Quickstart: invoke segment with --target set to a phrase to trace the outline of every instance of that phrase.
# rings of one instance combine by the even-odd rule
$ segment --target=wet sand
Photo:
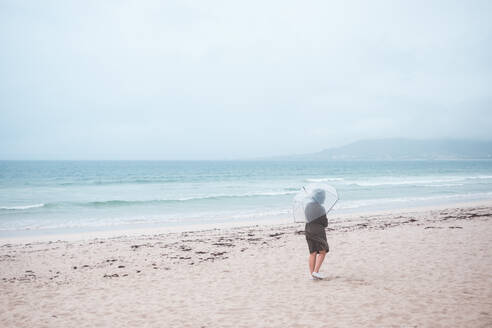
[[[247,327],[492,327],[492,202],[469,207],[410,210],[345,217],[331,216],[327,231],[330,250],[322,270],[329,277],[322,281],[308,280],[307,258],[308,254],[302,224],[255,226],[177,233],[106,238],[78,241],[33,242],[26,244],[4,244],[0,246],[0,282],[2,290],[0,301],[0,326],[9,327]]]

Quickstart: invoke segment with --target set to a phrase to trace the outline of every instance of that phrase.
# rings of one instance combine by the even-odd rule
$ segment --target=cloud
[[[491,98],[492,69],[489,59],[492,55],[491,24],[488,15],[492,6],[488,1],[463,2],[453,1],[348,1],[340,2],[312,1],[302,4],[296,1],[246,2],[209,1],[205,3],[180,1],[74,1],[37,3],[5,0],[0,3],[0,110],[0,158],[217,158],[250,157],[317,150],[368,137],[435,137],[492,138],[491,129],[483,129],[485,118],[490,121],[489,106]]]

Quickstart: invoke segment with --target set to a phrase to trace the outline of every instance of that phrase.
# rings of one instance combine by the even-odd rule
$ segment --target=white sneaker
[[[318,272],[313,272],[312,275],[315,279],[324,279],[325,277],[324,275]]]

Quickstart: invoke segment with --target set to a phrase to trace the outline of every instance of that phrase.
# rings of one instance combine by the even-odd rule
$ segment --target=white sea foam
[[[291,212],[290,209],[275,209],[271,210],[261,211],[250,210],[252,211],[228,212],[211,212],[191,213],[187,214],[181,213],[153,216],[124,217],[90,218],[60,222],[52,221],[31,223],[27,222],[20,225],[5,225],[0,227],[0,231],[23,231],[77,229],[99,229],[114,228],[130,226],[169,225],[173,226],[187,224],[201,224],[240,221],[255,220],[267,218],[282,217],[290,217]]]
[[[441,177],[425,176],[427,177],[410,176],[398,178],[388,178],[390,177],[382,178],[369,178],[362,180],[344,180],[344,183],[350,185],[354,185],[366,187],[371,187],[391,185],[413,185],[436,186],[440,185],[444,187],[446,186],[463,185],[461,184],[450,184],[453,183],[462,182],[477,180],[487,180],[492,179],[492,176],[488,175],[479,175],[475,176],[453,176]]]
[[[328,177],[326,178],[310,178],[305,180],[308,182],[329,182],[340,181],[344,181],[344,179],[342,178]]]
[[[377,180],[379,179],[361,181],[357,181],[347,182],[350,184],[367,187],[372,187],[390,185],[420,185],[425,184],[427,185],[441,183],[446,183],[464,181],[470,178],[466,177],[460,177],[438,178],[428,178],[426,179],[418,178],[407,177],[402,179],[383,179]]]
[[[474,177],[469,177],[472,179],[492,179],[492,175],[481,175]]]
[[[452,200],[471,200],[488,198],[492,197],[492,192],[485,192],[481,193],[472,193],[449,195],[424,196],[422,197],[407,197],[389,198],[371,199],[348,201],[341,201],[336,204],[334,208],[335,210],[352,209],[356,209],[374,206],[379,205],[401,203],[410,203],[432,201],[436,201],[443,200],[441,201]]]
[[[428,187],[450,187],[463,186],[466,184],[460,183],[444,183],[440,184],[425,184],[421,186]]]
[[[174,199],[166,199],[162,201],[183,201],[198,200],[202,200],[220,198],[237,198],[246,197],[269,196],[273,196],[290,195],[295,194],[299,191],[288,190],[290,191],[268,192],[254,192],[244,193],[232,194],[234,193],[228,194],[213,194],[200,196],[186,197]]]
[[[46,205],[42,203],[38,204],[29,205],[17,206],[0,206],[0,210],[24,210],[34,208],[38,208],[43,207]]]

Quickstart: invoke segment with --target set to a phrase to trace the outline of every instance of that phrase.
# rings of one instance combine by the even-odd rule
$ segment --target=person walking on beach
[[[312,193],[312,200],[306,204],[305,211],[307,222],[305,226],[305,234],[309,250],[309,268],[310,274],[313,279],[323,279],[324,277],[319,271],[326,255],[329,250],[325,229],[328,225],[328,221],[326,215],[326,211],[322,204],[324,203],[326,196],[325,191],[321,189],[315,189]]]

